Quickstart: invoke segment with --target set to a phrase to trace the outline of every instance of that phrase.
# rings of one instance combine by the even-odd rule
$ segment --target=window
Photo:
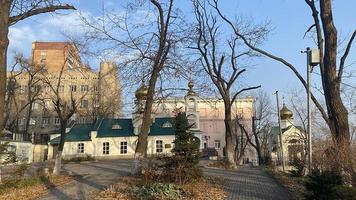
[[[157,140],[156,143],[156,153],[162,153],[163,151],[163,141],[161,140]]]
[[[109,153],[109,142],[104,142],[103,145],[103,153],[104,155],[108,155]]]
[[[81,92],[85,92],[89,91],[89,86],[87,85],[81,85]]]
[[[26,91],[27,86],[25,85],[20,85],[19,89],[19,93],[22,94],[24,94]]]
[[[64,85],[60,85],[58,89],[59,92],[64,92]]]
[[[204,149],[207,149],[207,142],[204,142]]]
[[[187,116],[189,117],[187,117],[189,125],[193,128],[197,128],[197,117],[195,115],[191,114],[189,115]]]
[[[39,108],[39,104],[35,102],[33,102],[32,105],[32,110],[38,109]]]
[[[45,58],[46,56],[47,55],[45,51],[41,51],[41,53],[40,54],[42,58]]]
[[[221,145],[220,140],[215,140],[215,144],[214,142],[215,146],[215,149],[220,149],[221,147]]]
[[[123,128],[118,124],[114,124],[112,127],[113,130],[119,130]]]
[[[98,100],[94,100],[93,104],[95,108],[98,108],[100,105]]]
[[[55,118],[54,121],[55,126],[56,125],[60,125],[60,118]]]
[[[167,121],[168,122],[166,122],[162,124],[162,128],[171,128],[172,126],[172,124],[171,123]]]
[[[29,124],[32,125],[36,125],[36,119],[37,121],[36,117],[31,117],[33,118],[30,118]]]
[[[24,118],[20,118],[19,120],[18,118],[18,125],[21,125],[19,126],[24,125],[25,125],[25,119]]]
[[[71,92],[76,92],[77,88],[76,85],[70,85],[69,87]]]
[[[120,154],[127,154],[127,141],[124,141],[120,143]]]
[[[96,93],[98,90],[98,86],[94,86],[93,88]]]
[[[85,124],[86,122],[86,118],[82,117],[81,116],[78,120],[78,123],[81,124]]]
[[[42,118],[42,125],[48,125],[50,123],[50,119],[48,118]]]
[[[84,99],[82,100],[81,101],[81,108],[88,108],[88,100]]]
[[[47,100],[45,100],[44,105],[45,109],[50,109],[51,107],[51,101]]]
[[[78,146],[78,153],[84,153],[84,143],[79,143]]]

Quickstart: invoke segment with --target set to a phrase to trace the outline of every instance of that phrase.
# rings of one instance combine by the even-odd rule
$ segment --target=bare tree
[[[42,83],[40,77],[43,71],[43,66],[39,65],[35,65],[30,59],[25,58],[20,54],[15,55],[16,65],[13,66],[19,66],[19,71],[15,72],[13,68],[10,72],[9,82],[8,86],[6,104],[5,103],[6,110],[5,119],[5,123],[9,129],[13,131],[16,130],[16,132],[20,131],[18,122],[20,120],[24,123],[24,127],[21,131],[22,131],[25,138],[29,138],[28,131],[29,133],[30,121],[34,111],[33,107],[35,103],[40,104],[43,100],[41,95],[42,93]]]
[[[237,124],[241,127],[242,133],[246,135],[247,140],[250,145],[256,150],[258,158],[258,162],[260,165],[267,164],[269,155],[268,144],[268,140],[270,128],[272,127],[272,123],[271,116],[272,115],[270,101],[267,94],[260,89],[256,96],[257,96],[255,104],[254,114],[253,114],[251,122],[252,122],[251,126],[251,130],[252,134],[249,133],[249,132],[241,121],[242,120],[237,120]]]
[[[65,68],[65,64],[64,64],[59,72],[50,73],[46,72],[43,74],[42,79],[43,83],[49,87],[50,91],[49,99],[52,103],[54,107],[55,112],[60,121],[60,139],[57,153],[55,159],[55,166],[53,172],[55,174],[59,174],[61,168],[62,154],[65,142],[66,136],[66,129],[72,117],[77,111],[81,100],[85,97],[87,93],[78,95],[73,93],[73,91],[71,91],[69,96],[63,94],[62,89],[65,83],[63,77],[66,76],[70,76],[69,72],[67,72]]]
[[[7,53],[9,42],[8,34],[9,32],[9,27],[15,24],[20,21],[30,17],[36,15],[43,13],[47,13],[54,12],[58,10],[69,9],[76,9],[70,5],[64,5],[58,0],[1,0],[0,3],[1,7],[0,8],[0,130],[3,130],[4,126],[4,110],[6,91],[7,58]]]
[[[197,33],[195,40],[196,44],[190,48],[197,50],[199,53],[199,57],[198,61],[217,89],[224,102],[224,112],[225,136],[227,159],[231,166],[236,167],[234,156],[234,152],[232,122],[232,106],[239,95],[246,91],[252,90],[260,87],[261,86],[248,87],[244,87],[237,90],[234,86],[236,87],[240,76],[246,71],[246,69],[242,62],[245,58],[251,58],[252,54],[249,49],[238,48],[238,38],[233,33],[232,37],[227,39],[226,43],[222,43],[221,33],[219,33],[220,27],[216,16],[211,13],[206,6],[208,1],[200,1],[198,0],[193,2],[197,25],[196,24]],[[225,46],[229,50],[222,50]],[[219,46],[224,46],[220,48]]]
[[[174,6],[174,0],[161,1],[155,0],[145,0],[133,2],[128,4],[125,14],[119,14],[112,11],[103,10],[103,18],[98,21],[87,19],[83,17],[83,21],[88,30],[86,37],[89,40],[97,41],[108,44],[105,50],[113,57],[122,59],[118,62],[121,67],[122,80],[131,80],[130,84],[144,80],[147,84],[147,94],[144,104],[143,120],[139,135],[135,153],[136,162],[133,172],[140,173],[139,160],[147,155],[147,141],[149,129],[152,122],[152,107],[156,93],[156,85],[158,79],[165,74],[175,70],[181,66],[178,62],[180,60],[179,55],[181,51],[181,43],[185,41],[184,30],[184,23],[182,19],[182,14]],[[144,6],[148,6],[147,14],[142,16],[142,12],[137,11]],[[137,19],[138,15],[142,17],[139,21]]]
[[[323,118],[327,123],[334,140],[337,144],[338,148],[348,148],[350,144],[350,132],[348,120],[348,112],[341,97],[340,90],[340,86],[342,82],[345,63],[356,35],[356,29],[353,33],[348,42],[344,52],[341,57],[337,67],[337,63],[338,46],[337,41],[337,30],[334,25],[332,7],[332,0],[327,0],[319,1],[319,7],[316,0],[304,0],[311,10],[314,23],[307,31],[308,32],[313,29],[315,29],[317,45],[320,51],[320,55],[321,59],[320,64],[320,70],[323,93],[326,104],[326,111],[318,99],[312,94],[312,100],[320,112]],[[306,89],[307,85],[305,80],[294,65],[286,60],[258,47],[259,46],[252,42],[250,37],[242,32],[238,26],[224,15],[218,6],[218,0],[212,0],[214,1],[213,5],[220,16],[234,31],[237,36],[251,49],[286,66],[293,71]]]

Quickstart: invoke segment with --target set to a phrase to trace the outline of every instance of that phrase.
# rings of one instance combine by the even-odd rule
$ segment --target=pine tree
[[[188,125],[188,121],[186,115],[186,113],[181,112],[176,115],[174,127],[176,138],[174,142],[175,145],[173,150],[172,151],[176,157],[177,156],[182,157],[182,159],[185,159],[187,163],[188,163],[192,166],[194,166],[198,164],[200,156],[199,148],[200,142],[198,138],[194,136],[194,134],[190,131],[188,130],[192,127]]]
[[[201,178],[202,174],[201,170],[198,166],[200,155],[199,149],[200,143],[199,139],[189,130],[192,126],[189,126],[187,118],[185,113],[180,112],[176,114],[175,120],[174,127],[176,138],[174,142],[175,145],[172,151],[173,155],[171,157],[167,157],[163,159],[164,163],[164,173],[165,178],[183,184],[193,179]]]

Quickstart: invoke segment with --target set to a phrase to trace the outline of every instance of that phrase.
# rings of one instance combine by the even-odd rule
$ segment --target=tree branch
[[[57,10],[76,10],[76,8],[74,6],[70,5],[66,4],[68,5],[54,5],[41,8],[32,9],[28,11],[15,16],[10,17],[9,19],[10,25],[13,25],[19,21],[20,21],[29,17],[40,14],[44,13],[53,12]]]

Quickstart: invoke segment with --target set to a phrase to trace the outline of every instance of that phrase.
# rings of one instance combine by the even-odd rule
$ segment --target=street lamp
[[[284,173],[285,171],[285,164],[283,144],[282,136],[281,121],[280,113],[279,100],[278,90],[273,94],[276,95],[277,109],[278,120],[279,136],[279,150],[280,150],[279,154],[282,164],[282,169]]]
[[[307,129],[308,135],[308,168],[309,172],[311,171],[312,167],[312,140],[311,121],[311,74],[314,66],[318,65],[320,62],[320,53],[319,49],[310,49],[309,47],[305,49],[307,50],[301,52],[307,54],[307,117],[307,125],[308,131]]]

